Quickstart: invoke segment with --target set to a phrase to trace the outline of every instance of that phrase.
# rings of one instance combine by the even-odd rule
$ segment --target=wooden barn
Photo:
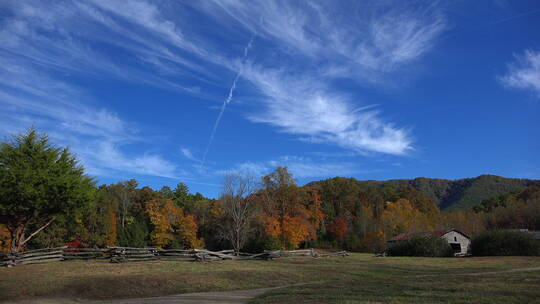
[[[430,231],[425,232],[413,233],[403,233],[398,235],[394,237],[388,241],[388,247],[399,242],[408,240],[416,236],[437,236],[442,238],[447,241],[452,248],[455,256],[465,256],[469,252],[471,240],[468,236],[461,232],[455,229],[448,229],[444,230]]]

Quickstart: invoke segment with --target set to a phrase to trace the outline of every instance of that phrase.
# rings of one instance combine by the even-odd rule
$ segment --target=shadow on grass
[[[540,303],[540,271],[529,274],[533,277],[522,274],[512,274],[496,275],[483,278],[474,277],[460,278],[416,278],[390,277],[385,278],[356,275],[341,280],[325,282],[324,284],[311,284],[270,291],[250,301],[251,304],[296,303],[416,303],[484,303],[488,304],[525,303]]]

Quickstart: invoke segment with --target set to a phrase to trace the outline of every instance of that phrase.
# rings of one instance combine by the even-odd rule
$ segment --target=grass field
[[[94,261],[85,262],[79,261],[32,265],[0,269],[0,301],[10,301],[32,299],[104,299],[157,296],[190,292],[235,290],[287,285],[305,282],[309,284],[270,291],[266,294],[252,300],[252,303],[411,303],[436,303],[440,302],[463,303],[540,303],[540,271],[472,276],[464,276],[460,274],[534,267],[540,267],[540,257],[441,258],[377,258],[364,254],[354,254],[350,257],[321,259],[303,258],[284,258],[271,261],[224,261],[208,263],[161,261],[116,264]]]

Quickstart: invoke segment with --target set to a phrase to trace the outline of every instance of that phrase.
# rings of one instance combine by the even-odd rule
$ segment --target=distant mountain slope
[[[412,186],[430,198],[443,210],[448,211],[469,209],[476,205],[480,204],[483,200],[508,192],[522,190],[527,187],[533,185],[540,184],[540,180],[508,178],[492,175],[482,175],[477,177],[454,180],[427,178],[422,177],[413,179],[401,179],[382,181],[369,180],[360,182],[386,187]]]
[[[468,209],[479,204],[484,200],[500,194],[523,189],[531,185],[540,184],[539,180],[508,178],[492,175],[482,175],[477,177],[454,180],[423,178],[419,178],[408,180],[370,181],[366,182],[382,185],[387,184],[406,185],[412,186],[434,200],[437,205],[442,209],[448,211],[459,209]]]

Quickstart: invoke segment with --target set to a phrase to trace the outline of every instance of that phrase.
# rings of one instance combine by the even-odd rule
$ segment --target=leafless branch
[[[255,179],[250,176],[237,173],[232,173],[225,176],[223,180],[223,190],[221,197],[224,213],[224,224],[222,228],[224,238],[230,241],[236,253],[243,247],[248,236],[250,228],[250,221],[253,214],[253,205],[250,199],[250,195],[254,193],[256,189]]]

